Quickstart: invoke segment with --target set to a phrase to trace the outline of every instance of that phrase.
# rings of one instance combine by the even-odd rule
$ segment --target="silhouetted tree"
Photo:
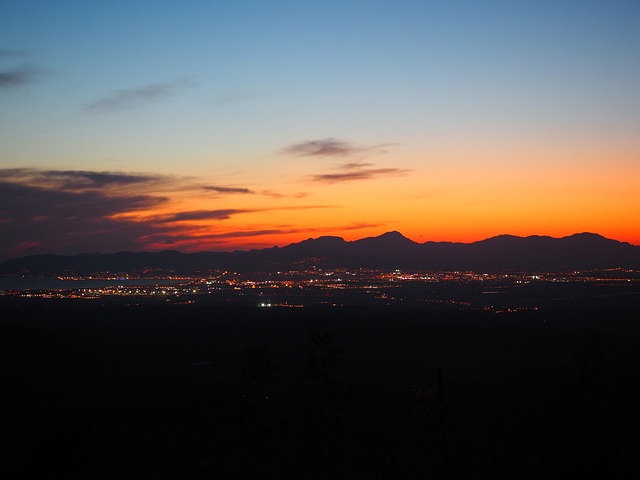
[[[602,342],[601,337],[595,334],[591,334],[588,339],[585,345],[578,349],[573,355],[575,364],[581,379],[591,381],[595,380],[599,376],[602,365],[604,361],[604,355],[602,347]]]
[[[360,402],[360,391],[353,382],[349,382],[339,376],[339,368],[343,365],[346,348],[336,345],[336,334],[311,332],[307,343],[300,348],[302,356],[296,367],[296,389],[294,397],[293,410],[297,432],[298,447],[303,450],[303,454],[314,465],[324,471],[324,475],[335,478],[344,476],[349,470],[350,455],[356,444],[357,413]]]

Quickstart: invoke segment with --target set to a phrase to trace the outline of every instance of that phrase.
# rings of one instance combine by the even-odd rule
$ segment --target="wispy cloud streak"
[[[224,186],[206,185],[201,188],[206,190],[211,191],[218,193],[225,194],[253,194],[254,192],[248,188],[242,187],[230,187]]]
[[[233,209],[199,210],[195,210],[178,212],[153,218],[153,220],[162,223],[180,222],[189,221],[216,220],[226,220],[235,215],[241,214],[261,212],[301,210],[331,208],[331,206],[323,205],[310,205],[308,206],[286,206],[270,208]]]
[[[380,168],[376,169],[365,169],[336,173],[312,175],[311,177],[314,182],[329,184],[343,182],[358,180],[364,180],[388,176],[396,176],[405,174],[409,172],[409,170],[394,168]]]
[[[326,138],[324,139],[304,141],[290,145],[282,150],[286,153],[301,156],[321,157],[348,156],[356,154],[361,154],[365,152],[374,153],[388,153],[385,149],[385,147],[393,145],[392,143],[374,145],[372,146],[359,146],[355,145],[350,142],[333,138]]]
[[[0,169],[0,176],[4,182],[16,183],[63,191],[100,190],[135,186],[140,187],[144,185],[158,184],[168,181],[168,179],[157,175],[146,175],[118,172],[104,172],[73,170],[44,170],[25,168],[16,168],[12,169]]]
[[[343,156],[351,154],[357,151],[357,147],[354,147],[351,143],[333,138],[328,138],[324,139],[306,141],[290,145],[284,149],[285,152],[297,155],[306,156]]]
[[[370,146],[356,146],[349,142],[332,138],[308,141],[293,144],[285,148],[284,152],[301,156],[330,157],[345,157],[357,154],[362,157],[366,157],[365,153],[388,153],[383,147],[394,144],[381,144]],[[310,178],[315,182],[329,184],[333,183],[372,179],[380,177],[406,174],[408,170],[397,168],[375,168],[373,163],[361,161],[353,161],[334,167],[340,171],[333,173],[327,173],[311,175]]]
[[[139,107],[147,105],[171,96],[180,89],[193,86],[193,82],[188,80],[180,80],[170,83],[164,83],[152,84],[130,89],[119,90],[108,96],[101,98],[86,106],[86,110],[92,112],[104,112]]]
[[[159,217],[159,221],[167,223],[172,222],[187,221],[210,220],[225,220],[236,214],[252,212],[256,210],[238,209],[220,209],[218,210],[198,210],[181,212],[165,216]]]
[[[0,71],[0,88],[7,88],[14,87],[25,84],[32,83],[36,78],[38,74],[37,70],[28,66],[22,66],[9,70]]]

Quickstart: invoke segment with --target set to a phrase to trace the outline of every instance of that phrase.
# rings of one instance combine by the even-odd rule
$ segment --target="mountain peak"
[[[417,247],[417,243],[409,239],[396,231],[390,231],[376,237],[369,237],[351,242],[353,248],[368,255],[383,256],[394,256],[400,254],[405,254]]]
[[[395,230],[387,232],[386,232],[377,237],[377,238],[398,239],[404,239],[409,240],[409,239],[399,232]]]
[[[574,234],[564,238],[592,238],[605,239],[607,238],[599,234],[590,232],[583,232]]]
[[[342,237],[334,236],[321,236],[317,238],[309,238],[300,242],[291,244],[281,248],[291,250],[291,249],[296,250],[311,248],[332,249],[339,248],[343,246],[347,243]]]

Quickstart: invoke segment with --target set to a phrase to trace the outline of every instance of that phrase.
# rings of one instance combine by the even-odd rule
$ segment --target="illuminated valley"
[[[640,271],[625,269],[615,269],[559,273],[523,272],[488,273],[469,271],[454,271],[440,272],[358,269],[324,269],[313,267],[307,269],[282,272],[248,274],[228,271],[212,271],[205,275],[188,277],[171,275],[145,277],[118,273],[101,272],[88,276],[58,276],[48,288],[5,288],[0,293],[3,302],[19,302],[52,299],[141,305],[151,302],[160,302],[182,304],[222,304],[252,306],[263,308],[277,307],[296,308],[323,305],[335,307],[346,306],[403,306],[413,308],[471,310],[486,310],[498,313],[508,313],[568,303],[579,305],[610,299],[635,301],[640,293]]]

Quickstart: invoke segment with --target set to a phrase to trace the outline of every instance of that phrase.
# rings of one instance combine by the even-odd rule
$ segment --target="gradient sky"
[[[355,239],[395,230],[416,241],[474,241],[500,234],[561,236],[587,231],[640,245],[640,1],[625,1],[349,1],[215,0],[211,1],[111,0],[107,2],[4,0],[0,24],[0,260],[35,253],[70,253],[150,249],[223,250],[269,247],[329,234]]]

